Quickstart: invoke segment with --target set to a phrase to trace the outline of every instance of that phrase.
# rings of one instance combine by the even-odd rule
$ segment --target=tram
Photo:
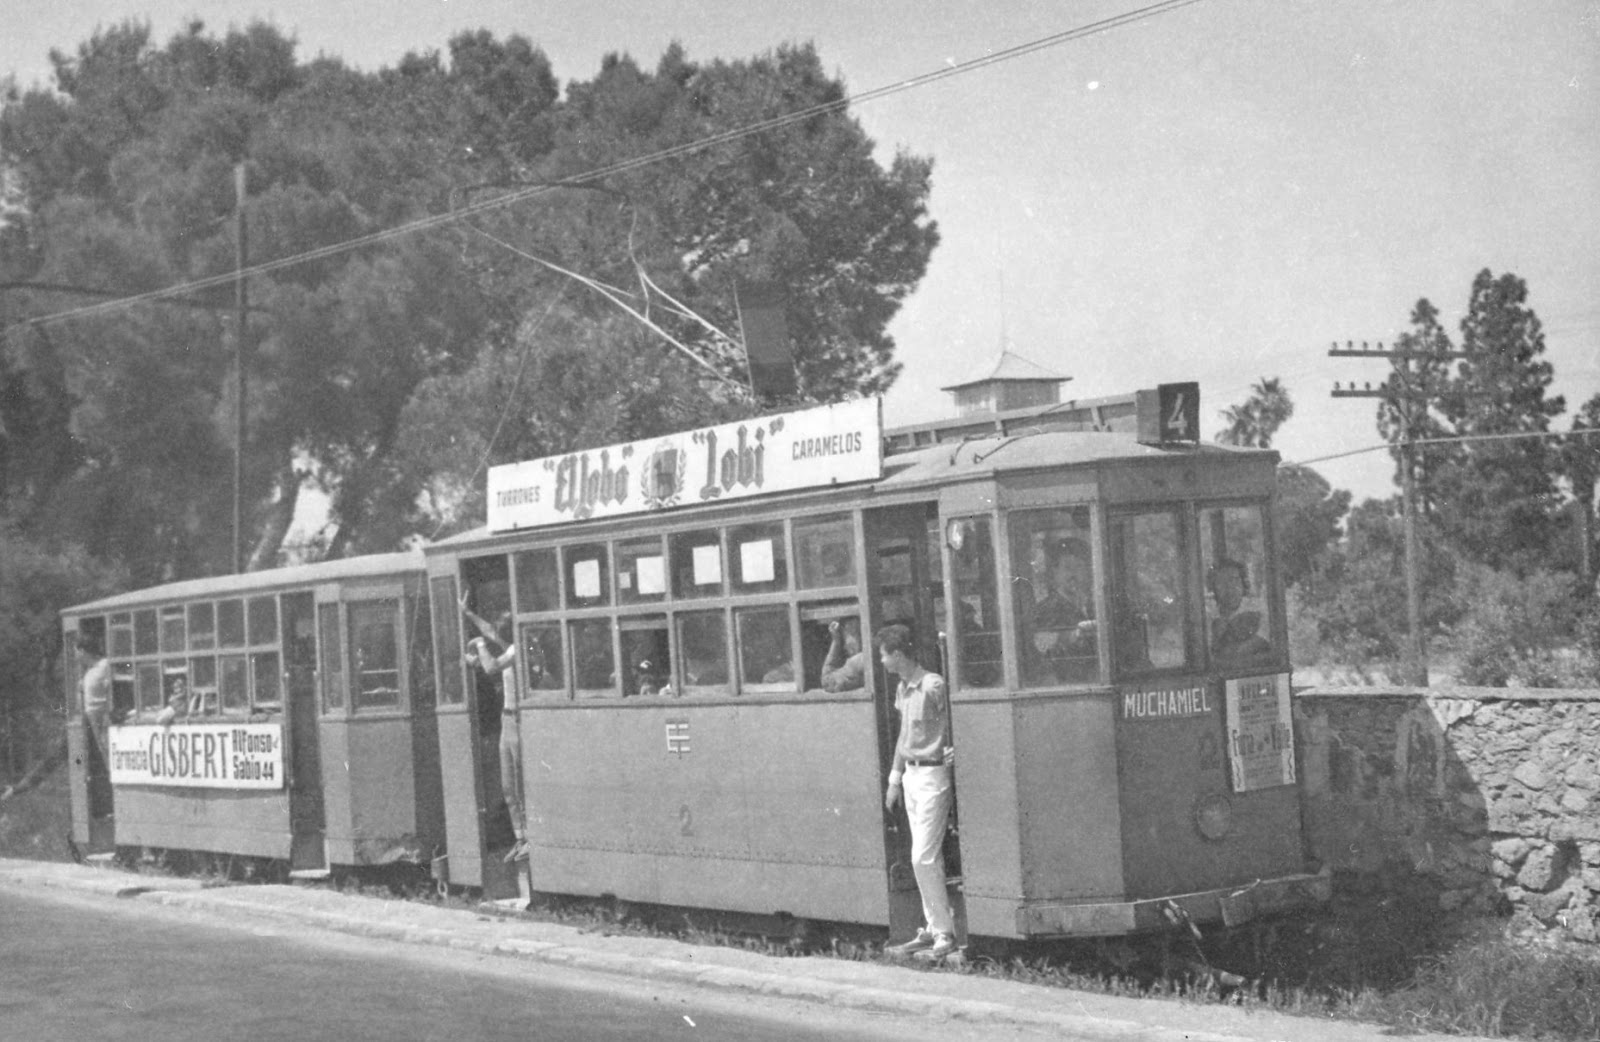
[[[921,661],[950,680],[958,820],[945,849],[962,930],[1002,939],[1110,935],[1158,929],[1180,920],[1230,923],[1328,898],[1329,876],[1311,871],[1303,847],[1292,725],[1286,626],[1271,525],[1276,453],[1198,443],[1196,385],[1177,384],[1119,399],[1066,403],[884,434],[877,401],[854,402],[491,469],[487,526],[423,548],[440,644],[439,734],[452,882],[489,887],[509,836],[493,826],[502,779],[490,749],[509,726],[520,744],[531,890],[881,926],[903,936],[921,921],[903,812],[885,813],[882,794],[896,732],[891,683],[874,658],[869,636],[889,622],[911,627]],[[514,621],[520,699],[508,707],[461,652],[465,623],[447,625],[463,596],[476,616]]]
[[[334,868],[429,863],[445,845],[436,727],[431,627],[420,553],[408,552],[180,582],[76,605],[62,613],[66,646],[91,649],[67,675],[73,840],[89,853],[156,850],[224,857],[303,878],[326,877]],[[111,674],[111,710],[103,747],[83,714],[81,681],[89,662],[104,655]]]
[[[957,818],[945,857],[961,932],[1019,939],[1130,934],[1188,921],[1231,924],[1329,898],[1329,877],[1308,862],[1301,833],[1285,616],[1272,527],[1276,453],[1199,443],[1197,387],[1180,383],[1133,395],[995,411],[885,432],[878,400],[849,402],[490,469],[487,525],[414,551],[170,584],[67,608],[64,635],[104,656],[112,679],[112,718],[101,743],[81,704],[85,655],[67,674],[73,837],[85,850],[152,849],[252,858],[302,878],[379,864],[429,866],[438,882],[495,896],[534,891],[787,918],[878,925],[901,937],[921,922],[904,812],[883,807],[896,727],[892,683],[873,655],[871,635],[891,622],[911,627],[920,663],[945,675],[951,690]],[[491,619],[515,648],[513,683],[485,674],[469,643]],[[523,804],[527,859],[517,859],[510,804]],[[520,777],[502,778],[501,744],[520,749]]]

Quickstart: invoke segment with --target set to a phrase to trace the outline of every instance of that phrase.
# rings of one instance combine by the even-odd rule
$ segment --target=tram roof
[[[69,607],[66,611],[74,613],[112,610],[206,597],[218,597],[286,587],[353,579],[376,578],[403,573],[417,573],[424,567],[423,554],[417,550],[393,553],[368,555],[273,569],[184,580],[122,593]]]
[[[949,441],[897,452],[884,458],[882,478],[852,486],[886,493],[1022,472],[1033,472],[1054,468],[1085,468],[1106,465],[1148,465],[1179,458],[1212,460],[1239,459],[1278,463],[1277,451],[1205,443],[1158,446],[1140,443],[1133,432],[1098,432],[1046,430]],[[429,544],[429,549],[471,544],[507,534],[481,526]],[[792,498],[847,486],[827,486],[735,501],[752,507],[769,498]],[[520,536],[539,531],[562,532],[586,526],[586,522],[574,521],[539,529],[518,529]],[[669,509],[666,515],[683,516],[698,512],[698,507]],[[617,523],[626,517],[598,519],[594,523]],[[639,514],[635,520],[654,515]]]

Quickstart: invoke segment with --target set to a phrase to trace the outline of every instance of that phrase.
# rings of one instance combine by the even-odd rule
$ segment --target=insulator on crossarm
[[[1364,386],[1364,390],[1370,391],[1371,387],[1370,382],[1366,382]]]
[[[1346,345],[1346,350],[1353,350],[1353,341],[1347,340]]]
[[[1362,351],[1369,351],[1370,347],[1369,343],[1363,340],[1362,347]]]

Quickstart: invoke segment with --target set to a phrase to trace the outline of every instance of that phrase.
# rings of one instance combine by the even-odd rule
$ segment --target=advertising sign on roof
[[[680,506],[713,503],[764,494],[874,479],[881,477],[882,438],[880,401],[871,398],[490,468],[487,483],[487,521],[491,531],[507,531],[595,518],[614,517]]]

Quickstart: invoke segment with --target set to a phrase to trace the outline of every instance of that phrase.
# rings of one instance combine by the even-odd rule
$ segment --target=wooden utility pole
[[[236,196],[235,228],[236,240],[235,317],[236,414],[234,457],[232,517],[233,527],[233,569],[236,574],[244,571],[243,520],[244,459],[246,436],[247,368],[247,300],[244,270],[247,254],[244,206],[246,195],[246,166],[242,160],[235,164],[234,177]]]
[[[1412,370],[1412,360],[1445,361],[1467,357],[1462,351],[1424,351],[1386,347],[1380,342],[1375,350],[1364,341],[1358,349],[1351,340],[1342,350],[1335,341],[1328,357],[1384,358],[1392,362],[1391,378],[1374,390],[1369,382],[1358,389],[1353,382],[1346,389],[1335,383],[1332,396],[1336,398],[1377,398],[1387,400],[1399,415],[1401,427],[1400,452],[1401,456],[1405,573],[1408,637],[1404,679],[1407,684],[1426,687],[1429,682],[1426,642],[1421,617],[1418,568],[1419,555],[1417,528],[1415,423],[1425,414],[1432,396],[1432,388],[1420,385],[1414,378],[1423,375]]]

